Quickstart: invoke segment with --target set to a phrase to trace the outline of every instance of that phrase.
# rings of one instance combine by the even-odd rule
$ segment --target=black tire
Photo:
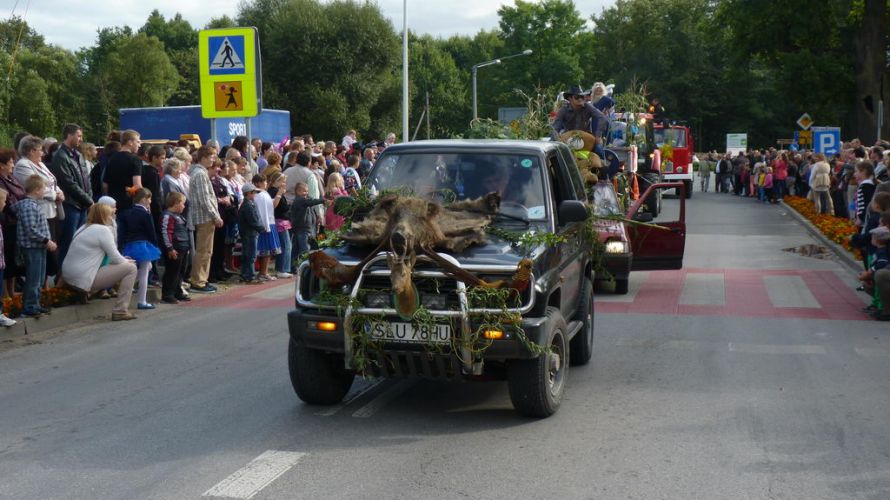
[[[686,181],[684,182],[686,190],[686,191],[685,195],[686,199],[690,199],[692,197],[693,189],[693,183],[690,181]]]
[[[519,413],[526,416],[541,418],[550,416],[558,410],[565,390],[569,368],[567,361],[569,350],[569,344],[566,338],[566,324],[557,307],[547,307],[547,319],[548,344],[552,352],[544,353],[533,359],[511,361],[508,366],[508,386],[512,403]]]
[[[290,377],[293,388],[300,399],[308,404],[325,405],[337,404],[342,400],[351,387],[355,376],[354,372],[347,371],[344,366],[343,356],[307,348],[298,344],[290,338],[288,352],[288,361]]]
[[[629,286],[629,281],[628,277],[623,279],[615,279],[614,293],[618,295],[627,295]]]
[[[574,366],[586,365],[590,361],[593,351],[594,329],[594,301],[593,286],[589,278],[585,278],[580,299],[580,307],[576,319],[582,321],[582,329],[571,339],[569,353],[570,364]]]

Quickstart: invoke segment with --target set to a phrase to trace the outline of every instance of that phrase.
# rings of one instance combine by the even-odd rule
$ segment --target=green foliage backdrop
[[[478,73],[479,117],[496,118],[499,107],[524,107],[529,95],[553,103],[555,90],[573,84],[614,83],[618,93],[641,89],[662,101],[671,117],[689,122],[702,149],[721,148],[727,132],[747,132],[752,145],[767,146],[792,134],[796,117],[808,111],[820,125],[841,125],[845,137],[860,136],[870,143],[875,135],[875,110],[884,78],[884,101],[890,96],[888,72],[888,0],[619,0],[588,20],[581,16],[572,0],[515,1],[498,9],[499,26],[482,26],[476,35],[439,38],[410,34],[410,88],[412,133],[429,99],[429,131],[422,125],[418,138],[468,135],[471,115],[470,68],[477,63],[533,49],[533,54],[483,68]],[[0,23],[0,144],[9,144],[16,131],[57,136],[63,123],[73,121],[85,126],[88,140],[98,141],[117,124],[118,108],[127,107],[198,104],[197,29],[178,14],[168,19],[155,10],[138,29],[123,26],[98,30],[94,44],[74,52],[50,44],[17,16]],[[337,139],[349,128],[356,128],[364,139],[377,138],[400,127],[401,79],[400,34],[374,3],[356,0],[244,0],[234,18],[225,16],[211,20],[207,27],[257,26],[261,38],[265,106],[291,110],[293,132]],[[890,113],[886,113],[885,134],[890,133]]]

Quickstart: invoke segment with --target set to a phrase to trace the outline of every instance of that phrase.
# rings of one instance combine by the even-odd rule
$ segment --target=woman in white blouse
[[[64,216],[64,211],[59,208],[64,199],[64,195],[58,185],[55,177],[46,165],[42,162],[44,141],[40,137],[26,136],[21,141],[19,147],[19,154],[20,158],[13,168],[13,175],[23,186],[28,178],[34,175],[40,176],[44,181],[46,186],[43,198],[38,202],[43,213],[47,220],[53,241],[58,241],[60,229],[59,224],[59,218]],[[47,276],[58,276],[58,269],[57,252],[47,251]]]
[[[52,221],[58,217],[58,204],[64,201],[64,195],[58,185],[55,177],[42,161],[43,151],[43,140],[34,136],[27,136],[20,141],[19,154],[20,158],[14,167],[13,175],[23,186],[27,179],[33,175],[42,177],[46,185],[44,197],[39,203],[44,215],[52,226]]]
[[[133,261],[122,256],[117,249],[114,236],[111,228],[114,220],[114,210],[111,206],[101,203],[96,203],[90,207],[86,224],[75,233],[68,253],[63,263],[63,273],[66,285],[81,294],[82,299],[88,294],[105,290],[119,284],[118,295],[112,310],[112,321],[132,320],[136,317],[128,311],[137,273],[137,266]],[[103,260],[108,257],[108,265],[102,266]]]

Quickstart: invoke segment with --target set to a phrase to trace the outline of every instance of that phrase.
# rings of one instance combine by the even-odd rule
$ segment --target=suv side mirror
[[[558,209],[558,219],[560,224],[563,225],[576,222],[580,222],[585,220],[589,217],[587,206],[582,201],[576,200],[565,200],[560,203]]]
[[[651,222],[654,218],[652,213],[650,212],[644,212],[642,213],[637,213],[633,218],[634,221],[646,223]]]

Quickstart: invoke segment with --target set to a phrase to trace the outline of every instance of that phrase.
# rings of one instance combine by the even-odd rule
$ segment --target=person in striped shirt
[[[190,281],[192,291],[202,293],[215,293],[217,288],[207,282],[209,275],[215,229],[223,226],[223,220],[218,212],[217,202],[209,176],[208,169],[212,167],[217,153],[215,148],[204,145],[196,153],[196,164],[192,165],[189,171],[188,216],[189,227],[194,229],[194,251]]]

